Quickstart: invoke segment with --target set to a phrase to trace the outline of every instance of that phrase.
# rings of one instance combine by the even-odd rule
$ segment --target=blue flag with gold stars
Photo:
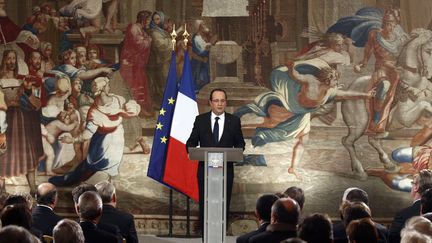
[[[171,61],[162,102],[157,121],[154,134],[152,150],[151,152],[147,174],[147,175],[155,180],[164,184],[163,179],[166,157],[167,152],[171,126],[175,105],[175,100],[177,99],[178,89],[176,66],[176,56],[174,50],[172,53]]]

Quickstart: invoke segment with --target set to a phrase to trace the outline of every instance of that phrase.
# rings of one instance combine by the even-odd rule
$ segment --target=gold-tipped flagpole
[[[187,25],[185,22],[185,30],[183,34],[184,42],[185,47],[187,47],[188,39],[188,38],[190,35],[187,31]]]
[[[172,43],[172,50],[175,51],[176,44],[176,40],[177,34],[175,30],[175,23],[173,26],[173,32],[172,30],[171,35],[172,41],[171,41]]]

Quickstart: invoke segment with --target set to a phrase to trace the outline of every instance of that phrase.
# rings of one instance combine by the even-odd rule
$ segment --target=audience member
[[[32,220],[31,213],[27,205],[23,204],[12,204],[14,205],[9,205],[5,207],[4,208],[1,215],[1,220],[2,226],[15,225],[20,226],[28,230],[39,239],[42,239],[42,235],[43,235],[41,231],[33,227],[32,226]]]
[[[401,235],[404,230],[414,230],[419,232],[420,233],[428,235],[432,237],[432,223],[427,219],[421,216],[414,216],[407,221],[405,226],[402,230],[401,233]]]
[[[0,242],[15,243],[39,243],[41,242],[26,229],[22,227],[14,225],[10,225],[8,226],[2,227],[0,231]]]
[[[270,224],[271,217],[271,213],[272,205],[280,198],[273,194],[265,194],[261,196],[257,200],[256,204],[255,215],[258,220],[259,224],[259,226],[257,230],[248,233],[238,237],[236,240],[237,243],[248,243],[250,238],[262,232],[266,231],[267,226]]]
[[[360,219],[351,221],[347,227],[347,236],[348,234],[349,243],[377,243],[378,241],[378,233],[374,222],[369,218],[364,218]]]
[[[316,213],[305,218],[301,224],[300,224],[298,233],[300,238],[309,243],[332,243],[333,241],[332,224],[330,219],[327,215]]]
[[[75,210],[77,210],[78,202],[79,197],[84,193],[88,191],[97,192],[97,190],[95,186],[90,184],[84,183],[82,183],[76,187],[72,190],[72,194],[75,206]],[[99,222],[97,226],[100,229],[115,235],[118,236],[120,242],[122,240],[122,236],[121,235],[120,230],[116,225],[101,223],[103,222]]]
[[[250,238],[249,243],[266,243],[279,242],[285,239],[297,237],[297,225],[299,220],[300,212],[300,208],[297,202],[290,198],[281,198],[276,201],[273,205],[271,211],[271,221],[265,232],[260,233]]]
[[[301,210],[302,212],[303,208],[305,201],[305,197],[304,192],[301,188],[294,186],[292,186],[285,190],[284,194],[283,192],[283,197],[289,197],[293,199],[299,204]]]
[[[83,232],[79,224],[76,222],[72,220],[66,219],[62,219],[64,220],[59,221],[55,227],[54,228],[52,233],[54,240],[55,243],[84,243],[85,241]]]
[[[79,198],[84,192],[91,191],[97,192],[97,190],[95,186],[90,184],[84,183],[82,183],[74,188],[71,193],[72,193],[72,195],[75,206],[78,204],[78,200]]]
[[[43,183],[38,186],[36,194],[36,198],[37,206],[33,210],[32,214],[33,222],[33,226],[41,231],[45,235],[51,235],[54,227],[62,218],[56,214],[55,214],[53,210],[57,204],[58,196],[56,187],[50,183]]]
[[[30,194],[18,194],[16,195],[9,195],[5,200],[3,206],[5,207],[9,205],[19,204],[23,204],[24,205],[31,210],[33,205],[33,199]]]
[[[389,235],[388,239],[390,243],[399,243],[401,238],[400,237],[400,233],[405,224],[408,219],[414,216],[419,216],[420,214],[421,201],[420,201],[422,193],[426,191],[427,189],[432,188],[432,171],[428,169],[422,169],[419,173],[414,175],[411,192],[411,196],[413,200],[413,204],[406,208],[401,210],[396,214],[392,223],[389,229]]]
[[[117,209],[117,196],[115,187],[111,183],[107,181],[103,181],[96,184],[97,191],[101,198],[103,203],[103,208],[102,215],[100,219],[100,223],[115,225],[119,228],[121,233],[123,237],[127,243],[137,243],[138,239],[134,221],[134,216],[128,213],[121,211]]]
[[[405,230],[407,231],[402,230],[401,233],[401,239],[400,243],[429,243],[431,242],[431,238],[430,237],[419,232],[415,230]]]
[[[432,212],[432,188],[428,189],[421,195],[421,213],[422,215],[428,213]]]
[[[81,228],[82,228],[86,243],[106,243],[108,242],[117,243],[118,239],[116,235],[112,234],[100,229],[98,229],[97,224],[102,214],[102,209],[103,205],[102,200],[99,195],[95,192],[91,191],[87,191],[80,196],[78,200],[78,205],[76,206],[77,214],[79,215],[80,223]]]

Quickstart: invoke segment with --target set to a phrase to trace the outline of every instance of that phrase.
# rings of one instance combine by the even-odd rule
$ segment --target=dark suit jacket
[[[134,218],[131,214],[123,212],[108,204],[103,204],[103,210],[102,215],[99,221],[99,225],[101,223],[116,225],[120,229],[122,237],[125,238],[127,243],[137,243],[138,239],[136,230],[134,222]]]
[[[224,128],[223,133],[218,143],[215,143],[214,138],[212,133],[211,120],[211,112],[208,112],[197,116],[195,120],[193,129],[189,138],[186,143],[186,148],[191,147],[196,147],[199,143],[201,147],[227,147],[244,148],[245,144],[242,133],[240,119],[233,115],[225,112],[225,117]]]
[[[91,222],[82,221],[80,224],[81,228],[82,228],[85,239],[85,243],[118,243],[118,239],[116,235],[112,234],[100,229],[94,224]]]
[[[267,230],[254,236],[249,239],[249,243],[279,243],[284,240],[286,239],[293,238],[297,237],[297,231],[292,227],[286,224],[277,224],[275,225],[271,224],[265,229]]]
[[[400,237],[400,233],[405,224],[406,221],[412,217],[421,215],[420,214],[420,208],[421,204],[420,200],[417,200],[410,206],[402,210],[396,214],[392,223],[389,230],[389,242],[392,243],[399,243],[401,239]]]
[[[248,243],[250,238],[260,233],[264,232],[269,224],[267,221],[266,223],[264,223],[256,230],[240,236],[236,239],[236,243]]]
[[[342,222],[340,222],[333,225],[333,233],[334,243],[348,243],[345,226]],[[388,235],[388,229],[384,226],[380,224],[375,222],[375,225],[377,229],[379,238],[379,243],[387,243],[388,241],[387,237]]]
[[[52,236],[52,231],[55,226],[62,218],[56,214],[49,208],[42,206],[37,206],[32,210],[33,227],[41,231],[43,235],[47,235]]]

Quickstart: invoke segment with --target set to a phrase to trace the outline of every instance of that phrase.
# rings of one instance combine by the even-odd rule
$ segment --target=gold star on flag
[[[165,143],[166,145],[167,138],[164,136],[159,139],[161,139],[161,143]]]
[[[159,123],[156,124],[156,129],[162,130],[163,125],[159,122]]]
[[[160,115],[164,115],[166,111],[167,110],[165,110],[162,108],[159,113]]]
[[[174,100],[175,101],[171,96],[168,100],[168,104],[174,104]]]

